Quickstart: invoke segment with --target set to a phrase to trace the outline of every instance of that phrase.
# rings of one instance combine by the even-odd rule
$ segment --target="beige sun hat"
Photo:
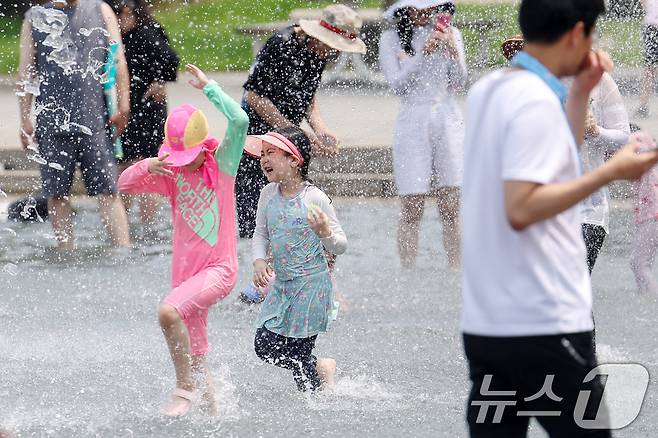
[[[501,45],[501,50],[504,56],[508,61],[512,59],[519,51],[523,50],[524,46],[524,40],[522,35],[516,35],[505,40]]]
[[[331,5],[322,10],[322,14],[320,20],[300,20],[299,25],[306,34],[337,50],[344,52],[357,53],[366,53],[366,44],[359,38],[359,34],[362,24],[362,20],[356,11],[344,5],[338,4],[336,5]]]

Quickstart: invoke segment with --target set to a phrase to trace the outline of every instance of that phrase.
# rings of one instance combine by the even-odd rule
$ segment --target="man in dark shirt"
[[[300,24],[285,28],[277,32],[268,40],[259,53],[250,71],[249,77],[244,86],[245,91],[242,104],[250,119],[249,134],[264,134],[275,129],[293,125],[298,126],[306,119],[314,132],[308,133],[315,154],[336,154],[338,140],[327,128],[319,112],[314,98],[327,62],[336,58],[340,52],[366,53],[366,46],[358,36],[362,21],[356,12],[344,5],[333,5],[323,9],[321,20],[300,20]],[[258,159],[244,154],[236,178],[236,199],[240,237],[251,238],[255,227],[256,209],[261,189],[268,183],[261,170]]]

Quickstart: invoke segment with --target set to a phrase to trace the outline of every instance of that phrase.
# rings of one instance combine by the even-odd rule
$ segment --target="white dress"
[[[628,115],[618,88],[611,76],[605,72],[600,82],[591,93],[589,106],[598,125],[599,135],[585,141],[580,151],[584,172],[589,172],[601,166],[604,162],[606,154],[613,152],[626,143],[630,135],[630,131]],[[609,233],[609,189],[605,186],[583,201],[583,223],[601,226]]]
[[[380,41],[380,66],[392,90],[400,97],[401,105],[396,127],[393,149],[394,171],[399,195],[425,194],[438,187],[452,187],[461,186],[463,174],[464,119],[455,99],[456,91],[464,87],[467,76],[463,40],[458,28],[452,27],[459,55],[458,60],[453,60],[444,48],[428,56],[422,54],[425,42],[433,31],[433,26],[415,27],[412,43],[416,53],[414,57],[400,56],[403,52],[396,29],[385,30]]]

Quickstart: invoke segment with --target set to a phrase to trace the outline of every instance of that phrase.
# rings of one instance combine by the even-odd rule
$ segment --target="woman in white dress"
[[[457,106],[456,93],[465,86],[467,74],[463,41],[460,31],[450,23],[456,9],[453,2],[438,0],[398,0],[383,13],[392,24],[391,28],[383,32],[380,42],[380,65],[390,87],[400,97],[401,105],[396,127],[393,149],[394,172],[401,205],[398,233],[398,248],[403,266],[410,267],[415,264],[419,231],[426,197],[435,192],[438,196],[438,207],[443,226],[443,240],[450,267],[458,268],[460,255],[459,243],[460,237],[458,212],[463,170],[463,146],[464,128],[463,117]]]

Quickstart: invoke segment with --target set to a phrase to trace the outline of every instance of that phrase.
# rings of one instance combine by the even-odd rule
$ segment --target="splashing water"
[[[40,87],[41,81],[37,78],[33,78],[32,80],[18,81],[16,85],[20,88],[15,94],[22,97],[29,94],[35,96],[35,97],[40,95]]]
[[[43,44],[54,49],[47,57],[48,60],[54,62],[63,69],[64,73],[68,75],[74,73],[74,68],[77,64],[76,55],[76,49],[72,40],[68,37],[64,35],[64,31],[69,21],[67,15],[62,11],[55,9],[48,9],[40,6],[36,6],[29,10],[29,19],[34,29],[47,34]]]
[[[48,163],[48,162],[43,156],[38,153],[33,153],[35,154],[28,154],[26,158],[39,164],[44,165]]]
[[[37,203],[35,197],[29,197],[26,201],[20,214],[24,219],[28,219],[32,217],[31,212],[33,210],[38,222],[44,222],[43,218],[39,214],[37,208]],[[45,159],[44,162],[40,164],[46,164],[47,162]]]
[[[17,265],[12,263],[8,263],[3,266],[2,271],[4,273],[13,276],[17,276],[19,272],[19,269]]]
[[[109,38],[110,36],[109,32],[104,28],[100,27],[97,27],[89,29],[83,27],[79,29],[79,33],[84,36],[87,37],[89,36],[95,31],[102,33],[104,35]]]
[[[70,123],[69,126],[79,128],[82,133],[86,135],[90,136],[93,134],[92,130],[88,127],[87,126],[76,123]]]

